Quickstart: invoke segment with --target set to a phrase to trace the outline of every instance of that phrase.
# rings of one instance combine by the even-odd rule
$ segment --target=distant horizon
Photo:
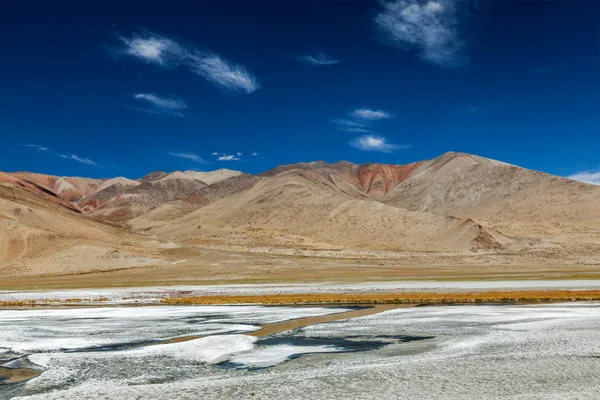
[[[456,151],[447,151],[437,156],[429,159],[412,161],[405,163],[397,163],[365,162],[359,163],[347,160],[328,161],[324,160],[300,161],[276,165],[275,167],[252,173],[244,171],[242,168],[220,167],[213,169],[181,169],[169,170],[159,169],[151,170],[145,174],[135,178],[123,175],[113,175],[101,177],[93,177],[81,175],[57,175],[45,172],[39,172],[31,170],[25,170],[3,171],[1,172],[16,173],[33,173],[45,175],[50,175],[71,178],[111,179],[112,178],[121,177],[133,180],[138,180],[150,174],[157,172],[163,172],[168,174],[176,172],[184,172],[188,171],[201,172],[213,172],[219,170],[228,170],[237,171],[252,175],[257,175],[274,169],[280,166],[306,163],[305,164],[311,163],[324,162],[330,165],[341,162],[346,162],[357,165],[370,165],[374,164],[395,165],[407,165],[415,162],[430,161],[449,153],[458,153],[487,158],[479,155]],[[244,165],[243,163],[239,163],[238,166]],[[500,160],[494,160],[497,161],[504,161]]]
[[[299,161],[295,163],[283,164],[261,171],[253,173],[247,172],[242,169],[229,168],[225,167],[220,167],[213,169],[162,170],[152,170],[141,176],[137,177],[133,177],[121,175],[101,176],[93,177],[81,175],[56,175],[44,172],[40,172],[29,170],[5,171],[1,172],[14,173],[33,173],[43,175],[49,175],[67,178],[77,178],[100,179],[106,180],[116,178],[124,178],[132,180],[139,180],[153,173],[161,172],[168,175],[177,172],[185,172],[189,171],[196,172],[213,172],[221,170],[225,170],[241,172],[247,174],[256,175],[276,169],[277,167],[289,165],[314,163],[323,162],[329,165],[344,162],[359,166],[366,165],[406,165],[418,162],[432,161],[447,154],[461,154],[473,156],[500,162],[521,168],[544,173],[546,172],[524,167],[518,165],[507,163],[503,161],[468,153],[456,151],[447,151],[434,158],[423,160],[418,160],[403,164],[396,164],[375,162],[357,163],[346,160],[339,160],[331,162],[325,160]],[[587,181],[582,177],[584,179],[577,179],[567,176],[560,176],[548,173],[548,174],[562,178],[570,179],[590,184],[598,185],[598,183]]]

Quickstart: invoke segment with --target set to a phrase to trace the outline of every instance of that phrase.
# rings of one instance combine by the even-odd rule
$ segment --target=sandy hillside
[[[216,200],[242,190],[250,188],[261,180],[261,178],[253,175],[245,174],[240,174],[214,183],[200,190],[199,193],[212,201]]]
[[[207,185],[211,185],[229,178],[230,178],[244,174],[240,171],[225,169],[218,169],[218,170],[207,172],[192,171],[190,170],[184,171],[184,173],[195,179],[203,182],[207,184]]]
[[[103,179],[96,179],[77,177],[62,177],[50,175],[27,172],[17,172],[13,174],[20,178],[24,179],[42,187],[54,193],[67,201],[76,201],[98,190],[105,180]]]
[[[149,211],[142,214],[136,218],[127,221],[127,224],[135,229],[141,230],[145,230],[159,222],[171,221],[190,213],[210,203],[231,194],[251,187],[261,180],[261,178],[247,174],[240,174],[217,182],[200,189],[196,193],[169,201]]]
[[[191,244],[214,240],[233,243],[310,247],[346,246],[403,250],[440,251],[465,251],[498,249],[514,245],[513,241],[468,219],[461,219],[439,216],[429,213],[413,212],[371,201],[357,200],[346,194],[319,174],[313,174],[305,170],[288,170],[272,178],[265,179],[248,190],[226,197],[175,221],[159,224],[150,232],[159,236]]]
[[[207,186],[204,182],[199,181],[180,171],[177,171],[160,177],[160,174],[156,180],[147,180],[136,185],[113,185],[101,191],[95,193],[78,202],[79,206],[86,207],[95,206],[88,215],[94,218],[114,222],[122,222],[137,217],[173,200],[185,198],[196,194],[203,188]]]
[[[91,217],[100,220],[120,223],[146,214],[158,208],[154,213],[147,217],[151,221],[176,218],[194,210],[206,204],[209,195],[213,198],[218,198],[240,189],[249,186],[243,183],[249,175],[236,171],[224,169],[208,172],[186,171],[176,171],[169,173],[159,171],[151,173],[137,181],[121,177],[108,180],[102,183],[96,191],[78,201],[77,205]],[[221,185],[213,191],[211,187],[215,185]],[[237,179],[227,184],[223,183]]]
[[[47,193],[40,193],[29,187],[21,185],[19,181],[11,180],[5,175],[0,177],[0,274],[4,277],[86,271],[105,268],[116,268],[142,264],[150,262],[150,257],[141,255],[153,253],[152,246],[143,238],[133,234],[118,230],[89,219],[73,208],[68,208],[59,200],[53,201]]]
[[[179,199],[170,201],[155,208],[145,213],[138,217],[128,221],[129,225],[137,229],[143,229],[154,224],[154,223],[174,220],[192,212],[210,203],[206,197],[197,194],[193,194]]]
[[[400,183],[407,179],[421,164],[421,162],[412,163],[407,165],[367,164],[355,164],[345,161],[339,161],[335,163],[329,164],[323,161],[315,161],[317,162],[301,163],[280,166],[272,170],[262,173],[261,176],[273,177],[283,172],[296,169],[311,171],[314,177],[317,174],[328,180],[340,190],[354,197],[361,199],[369,198],[378,199],[387,193]]]
[[[421,163],[408,178],[392,189],[388,194],[381,198],[382,202],[411,210],[431,212],[441,215],[473,218],[508,234],[521,235],[559,235],[568,233],[597,234],[600,229],[600,186],[586,184],[519,167],[490,159],[461,153],[447,153],[437,158]]]

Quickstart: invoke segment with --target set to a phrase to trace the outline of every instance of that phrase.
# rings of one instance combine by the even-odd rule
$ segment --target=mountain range
[[[343,252],[375,251],[399,254],[502,254],[517,253],[533,257],[539,254],[568,253],[574,257],[600,254],[600,187],[523,168],[470,154],[450,152],[433,159],[403,165],[311,162],[286,165],[256,175],[225,169],[208,172],[186,171],[165,172],[157,171],[135,180],[122,177],[103,179],[63,177],[27,172],[0,173],[0,277],[80,273],[150,264],[160,265],[175,262],[169,249],[186,247],[268,251],[272,249],[290,249],[298,254],[312,250]]]

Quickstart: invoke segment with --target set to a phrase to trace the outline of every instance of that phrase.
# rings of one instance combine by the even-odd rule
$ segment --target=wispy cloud
[[[338,127],[338,129],[346,132],[353,133],[373,133],[373,131],[365,128],[353,127]]]
[[[242,66],[227,61],[218,55],[211,53],[196,52],[190,59],[189,64],[192,71],[202,76],[209,81],[215,83],[230,92],[242,92],[251,93],[255,91],[260,87],[257,79]]]
[[[586,183],[588,183],[596,185],[600,185],[600,170],[595,170],[597,171],[590,170],[592,171],[584,171],[578,172],[567,177],[570,179]]]
[[[335,125],[337,130],[346,132],[355,133],[372,133],[372,131],[366,128],[366,124],[362,122],[353,121],[345,119],[331,119],[330,122]]]
[[[463,3],[471,0],[395,0],[397,1],[382,2],[382,10],[375,16],[374,21],[385,43],[404,49],[418,49],[422,59],[443,67],[454,67],[461,64],[462,58],[460,54],[463,44],[458,35],[458,15],[460,7],[458,3]]]
[[[364,134],[369,133],[373,134],[374,132],[371,128],[374,122],[385,119],[393,118],[392,114],[386,111],[366,108],[358,108],[348,112],[349,118],[331,119],[329,122],[335,125],[337,130],[352,133],[362,133]]]
[[[349,127],[365,127],[365,124],[362,122],[351,121],[346,119],[331,119],[330,122],[338,126]]]
[[[388,119],[393,117],[393,115],[383,110],[377,110],[366,108],[361,108],[353,110],[350,114],[351,116],[358,119],[372,121],[377,120]]]
[[[85,164],[101,168],[103,168],[104,167],[100,165],[94,161],[86,157],[80,157],[74,154],[58,154],[59,156],[63,158],[72,160]]]
[[[46,152],[51,151],[51,149],[35,144],[24,144],[23,147],[32,148],[38,151],[42,152]]]
[[[138,93],[133,95],[135,99],[142,100],[146,101],[158,107],[163,108],[178,110],[188,108],[184,101],[179,99],[173,98],[159,97],[158,95],[151,93]]]
[[[190,160],[197,163],[208,164],[210,163],[199,156],[193,153],[185,152],[169,152],[168,154],[175,157],[186,159]]]
[[[220,161],[236,161],[240,160],[239,156],[233,155],[224,154],[218,157],[219,162]]]
[[[387,142],[387,139],[379,136],[371,135],[365,135],[355,139],[350,142],[350,145],[361,150],[366,151],[374,151],[387,153],[391,153],[397,150],[405,149],[411,147],[408,145],[399,145]]]
[[[105,168],[104,166],[86,157],[81,157],[71,153],[62,153],[52,150],[52,149],[35,144],[25,144],[24,147],[29,148],[35,149],[36,151],[48,153],[60,157],[64,159],[68,159],[99,168]]]
[[[258,153],[256,152],[254,152],[250,155],[254,156],[258,156]]]
[[[186,116],[179,111],[187,108],[186,104],[182,99],[171,97],[161,97],[153,93],[137,93],[132,95],[133,98],[144,103],[148,107],[130,107],[136,110],[156,114],[169,115],[183,118]]]
[[[229,61],[214,52],[201,51],[191,45],[185,45],[175,40],[151,32],[146,31],[141,34],[118,38],[125,44],[120,53],[132,56],[144,62],[154,64],[164,68],[173,68],[181,65],[186,67],[193,73],[201,76],[231,93],[237,93],[244,92],[249,94],[257,90],[260,86],[257,79],[243,66]]]
[[[141,34],[136,34],[129,38],[125,37],[118,37],[124,44],[123,53],[136,58],[144,62],[155,64],[167,68],[175,67],[184,62],[188,55],[186,49],[174,40],[156,34],[151,32],[144,32]]]
[[[322,66],[338,64],[340,62],[339,60],[329,56],[323,52],[318,52],[314,54],[309,54],[298,57],[296,59],[306,64],[314,66]]]

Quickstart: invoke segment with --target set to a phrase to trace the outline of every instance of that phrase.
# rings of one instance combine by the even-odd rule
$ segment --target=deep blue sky
[[[239,1],[225,0],[183,1],[3,1],[0,8],[0,171],[27,170],[54,174],[99,177],[123,175],[134,179],[154,170],[231,168],[256,173],[280,164],[311,160],[400,163],[432,158],[450,150],[472,153],[563,176],[580,171],[600,169],[600,17],[599,2],[592,0],[538,1],[398,0],[387,5],[377,1]],[[371,117],[394,116],[374,121],[349,114],[358,109],[377,111]],[[332,121],[342,119],[367,132],[348,132]],[[227,68],[242,68],[242,80],[230,81]],[[218,161],[225,154],[241,160]],[[156,49],[159,42],[169,46]]]

